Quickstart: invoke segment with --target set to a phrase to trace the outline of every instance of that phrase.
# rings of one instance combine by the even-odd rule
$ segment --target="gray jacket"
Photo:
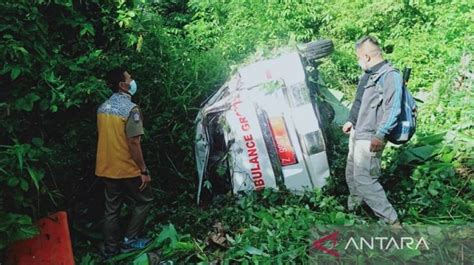
[[[401,111],[402,89],[402,78],[398,70],[394,68],[388,62],[376,72],[370,76],[366,86],[362,97],[355,130],[355,140],[370,140],[374,137],[384,141],[386,137],[397,124],[397,119]]]

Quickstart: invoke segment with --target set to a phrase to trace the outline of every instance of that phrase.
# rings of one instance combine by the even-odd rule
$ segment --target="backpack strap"
[[[377,107],[381,105],[383,101],[384,89],[383,84],[388,73],[394,72],[398,72],[397,68],[393,68],[390,64],[386,64],[373,75],[373,81],[371,82],[374,82],[375,89],[378,93],[378,98],[379,98]]]
[[[386,75],[385,74],[394,70],[396,69],[392,67],[390,63],[387,63],[384,65],[378,70],[370,76],[368,81],[366,87],[369,87],[377,84],[382,77]]]
[[[377,80],[375,84],[376,85],[376,89],[378,92],[383,94],[383,84],[387,75],[392,72],[400,72],[397,69],[393,68],[391,68],[381,74]]]

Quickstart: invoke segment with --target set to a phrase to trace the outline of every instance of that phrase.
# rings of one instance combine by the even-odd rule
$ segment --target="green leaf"
[[[165,240],[169,239],[170,240],[172,245],[176,244],[178,241],[178,234],[175,228],[172,224],[170,224],[162,230],[157,239],[155,239],[154,243],[157,247],[162,244]]]
[[[335,223],[338,224],[344,224],[345,218],[345,214],[341,212],[337,212],[335,216]]]
[[[394,255],[400,258],[404,261],[408,261],[413,258],[418,256],[421,255],[421,254],[420,250],[413,248],[404,248],[402,249],[401,249],[394,251]]]
[[[39,182],[42,178],[44,174],[41,172],[34,169],[30,167],[27,168],[27,169],[32,180],[37,190],[39,190]]]
[[[18,165],[19,165],[20,172],[22,172],[23,168],[24,161],[25,145],[16,144],[15,147],[15,153],[17,157],[18,161]]]
[[[439,143],[442,142],[446,134],[446,132],[442,132],[442,133],[435,134],[423,137],[421,137],[417,139],[419,143],[422,143],[430,145],[434,145]]]
[[[82,36],[86,34],[90,34],[88,35],[93,36],[95,35],[95,31],[92,25],[93,24],[87,23],[82,25],[84,26],[83,27],[81,31],[80,32],[80,36]]]
[[[29,185],[28,182],[23,179],[20,179],[20,187],[23,191],[27,191],[29,189]]]
[[[465,141],[468,146],[473,146],[474,144],[474,138],[472,136],[465,134],[461,132],[458,132],[457,137],[461,140]]]
[[[8,186],[13,187],[17,186],[19,182],[20,182],[18,178],[14,177],[10,177],[9,179],[8,177],[7,184]]]
[[[424,145],[426,146],[417,147],[409,149],[404,152],[405,158],[405,163],[408,163],[412,161],[419,161],[421,162],[426,160],[430,157],[431,157],[435,149],[433,146],[429,145]]]
[[[258,255],[269,256],[269,255],[265,253],[261,250],[252,246],[247,245],[244,249],[248,254],[254,255]]]
[[[84,69],[80,67],[76,64],[72,64],[67,67],[72,71],[78,72],[79,71],[84,71]]]
[[[133,260],[133,265],[148,265],[149,263],[148,257],[147,253],[143,253]]]
[[[438,195],[438,191],[434,188],[430,186],[428,188],[429,193],[434,196]]]
[[[18,216],[18,218],[16,220],[17,223],[20,224],[32,224],[32,220],[31,217],[30,217],[26,215],[21,215],[23,216]]]
[[[46,71],[43,75],[43,77],[47,82],[51,83],[55,83],[57,80],[53,71],[48,72],[50,73],[46,73]]]
[[[452,161],[455,155],[455,152],[453,151],[451,152],[449,152],[444,154],[440,157],[443,162],[448,163]]]
[[[33,107],[35,102],[39,100],[40,98],[39,96],[33,93],[29,93],[24,97],[17,100],[15,105],[17,109],[27,111],[29,112],[32,111]]]
[[[15,80],[21,73],[21,69],[17,64],[11,71],[11,72],[10,76],[12,80]]]

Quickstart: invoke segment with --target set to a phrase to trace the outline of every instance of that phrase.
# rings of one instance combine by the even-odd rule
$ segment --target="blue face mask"
[[[128,92],[132,95],[134,95],[136,93],[137,89],[137,85],[135,81],[136,80],[132,80],[129,86],[129,88]]]

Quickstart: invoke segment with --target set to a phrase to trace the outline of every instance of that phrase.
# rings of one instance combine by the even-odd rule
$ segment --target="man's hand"
[[[148,186],[151,181],[151,177],[149,175],[145,175],[141,174],[140,176],[142,184],[141,182],[141,185],[139,186],[139,190],[142,191]]]
[[[352,129],[353,125],[351,122],[346,122],[343,126],[343,128],[342,129],[345,134],[349,134]]]
[[[370,152],[378,152],[382,150],[383,148],[383,141],[375,137],[372,137],[370,147]]]

